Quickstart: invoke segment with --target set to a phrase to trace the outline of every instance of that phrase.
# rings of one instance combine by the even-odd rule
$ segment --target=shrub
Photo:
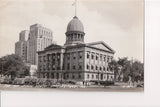
[[[106,86],[115,84],[114,83],[114,81],[101,81],[91,80],[90,83],[91,81],[93,85],[93,81],[97,86],[99,82],[100,85],[105,85]]]
[[[2,77],[0,79],[0,83],[3,84],[11,84],[12,82],[12,80],[7,76]]]
[[[15,78],[12,83],[12,84],[17,85],[24,85],[24,78]]]

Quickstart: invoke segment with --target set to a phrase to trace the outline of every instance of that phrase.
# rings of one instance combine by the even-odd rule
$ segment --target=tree
[[[120,72],[123,76],[123,81],[126,82],[128,81],[130,75],[132,79],[132,81],[136,81],[140,80],[143,81],[144,77],[144,72],[143,63],[140,63],[142,62],[136,60],[136,61],[133,62],[132,60],[128,60],[128,58],[126,57],[122,58],[119,58],[118,61],[114,60],[113,61],[109,63],[109,67],[112,67],[114,70],[115,78],[118,74],[119,76],[119,67],[121,67],[121,72]]]
[[[119,58],[117,62],[121,67],[122,67],[121,72],[123,75],[123,81],[127,82],[129,78],[131,66],[131,64],[127,57],[123,57],[125,58]]]
[[[143,81],[144,72],[143,63],[142,63],[138,61],[134,61],[131,68],[131,73],[132,77],[134,80],[135,81],[139,81],[137,80]]]
[[[22,57],[17,56],[19,55],[12,54],[10,55],[5,56],[1,58],[0,59],[0,63],[1,65],[4,64],[2,65],[4,66],[0,66],[1,72],[0,72],[2,75],[6,75],[11,76],[12,80],[13,79],[16,77],[17,77],[22,74],[28,75],[29,73],[30,72],[26,69],[28,69],[25,65],[25,64],[21,58]]]
[[[114,71],[114,76],[116,77],[117,74],[118,76],[118,69],[119,65],[116,60],[112,60],[111,63],[110,61],[108,65],[110,70],[113,71]],[[115,79],[116,79],[116,78],[115,77]]]

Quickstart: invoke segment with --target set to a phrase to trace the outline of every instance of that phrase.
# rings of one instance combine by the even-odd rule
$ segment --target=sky
[[[77,15],[83,24],[85,33],[85,43],[87,43],[99,41],[103,41],[111,47],[116,51],[115,55],[115,59],[126,57],[143,62],[143,43],[144,19],[143,0],[77,0]],[[14,53],[15,49],[15,44],[19,39],[19,33],[23,30],[29,30],[30,25],[37,23],[41,24],[41,25],[50,29],[53,31],[53,41],[56,41],[57,44],[62,45],[64,44],[66,39],[65,34],[68,22],[74,17],[74,6],[72,6],[74,0],[0,0],[0,57],[10,54]]]

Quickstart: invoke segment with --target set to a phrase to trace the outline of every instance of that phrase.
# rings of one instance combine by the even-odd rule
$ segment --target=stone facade
[[[111,71],[108,66],[108,63],[112,61],[115,51],[112,49],[105,43],[101,41],[99,42],[88,43],[84,43],[84,34],[85,36],[83,25],[77,17],[75,16],[69,23],[67,27],[66,38],[66,43],[62,46],[54,44],[51,45],[46,48],[42,51],[38,51],[38,77],[41,78],[48,78],[60,80],[66,80],[87,81],[106,81],[106,80],[110,81],[114,80],[114,71]]]
[[[114,72],[109,69],[108,64],[113,58],[113,53],[99,48],[94,48],[89,44],[78,44],[80,45],[69,46],[65,47],[65,46],[56,45],[52,45],[48,47],[43,51],[38,52],[39,56],[38,66],[38,70],[39,78],[50,78],[59,80],[63,79],[68,80],[85,81],[98,80],[102,81],[109,80],[113,80],[114,78]],[[94,44],[103,44],[103,42],[98,42]],[[64,76],[63,77],[63,78],[60,77]]]

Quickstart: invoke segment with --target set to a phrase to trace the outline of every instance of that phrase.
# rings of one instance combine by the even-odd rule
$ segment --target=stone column
[[[61,76],[61,81],[63,78],[63,56],[64,58],[63,53],[60,53],[60,64]]]
[[[60,53],[60,70],[62,70],[63,66],[63,53]]]

